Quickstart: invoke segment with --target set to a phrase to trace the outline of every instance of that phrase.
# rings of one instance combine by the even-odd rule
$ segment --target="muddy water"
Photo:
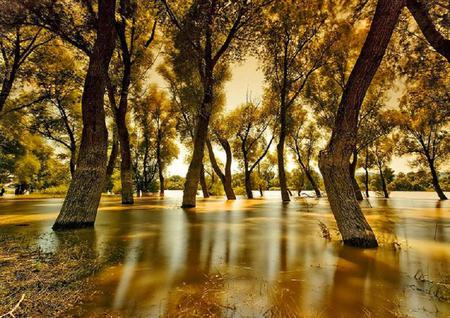
[[[100,315],[105,311],[133,317],[182,316],[200,316],[245,317],[249,316],[288,317],[450,317],[450,202],[437,201],[433,193],[394,193],[389,200],[373,198],[363,203],[364,212],[378,237],[381,247],[375,250],[358,250],[342,246],[326,199],[294,198],[291,203],[283,205],[275,193],[268,193],[265,199],[226,201],[221,198],[200,199],[196,210],[184,210],[179,208],[181,193],[169,191],[164,198],[152,197],[137,199],[134,206],[122,206],[117,198],[103,198],[95,228],[77,231],[76,235],[86,241],[105,265],[93,281],[98,292],[93,297],[92,301],[82,305],[84,316]],[[46,251],[58,250],[59,242],[72,233],[53,233],[50,228],[62,203],[62,199],[41,199],[0,200],[0,233],[25,233]],[[326,225],[331,235],[331,241],[324,239],[322,230]]]

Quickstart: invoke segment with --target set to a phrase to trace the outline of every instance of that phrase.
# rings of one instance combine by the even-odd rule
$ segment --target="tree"
[[[288,116],[291,109],[297,107],[296,103],[312,74],[316,71],[326,62],[327,54],[333,41],[333,36],[329,34],[325,37],[323,33],[326,26],[326,16],[322,10],[322,3],[315,1],[294,2],[290,1],[276,1],[268,10],[265,28],[263,32],[264,42],[263,57],[265,61],[264,66],[266,79],[269,83],[270,89],[277,101],[279,122],[277,151],[278,161],[278,171],[282,201],[290,201],[287,184],[284,159],[285,145],[288,132]]]
[[[183,195],[183,207],[196,207],[196,194],[201,172],[205,145],[207,137],[210,118],[213,110],[215,89],[215,73],[217,65],[240,57],[253,32],[254,26],[258,24],[261,17],[261,11],[270,1],[266,0],[250,1],[222,1],[194,0],[185,11],[180,20],[166,0],[161,1],[173,25],[177,30],[178,50],[190,51],[195,61],[193,65],[197,66],[203,89],[203,96],[202,101],[198,108],[194,141],[194,148],[186,179]]]
[[[82,81],[81,72],[81,65],[74,61],[80,61],[77,55],[61,45],[60,46],[49,48],[43,52],[39,52],[31,59],[33,63],[35,71],[35,79],[33,84],[37,87],[38,94],[46,98],[30,107],[31,120],[29,127],[31,132],[40,134],[46,138],[62,146],[69,151],[69,166],[72,177],[75,172],[79,138],[81,122],[81,111],[79,102],[81,98]]]
[[[154,85],[149,89],[148,97],[145,101],[146,106],[150,115],[151,120],[149,124],[154,130],[150,137],[156,150],[156,157],[159,179],[160,194],[164,195],[165,182],[164,181],[164,174],[165,168],[169,165],[172,160],[178,156],[178,148],[175,143],[176,135],[176,118],[174,115],[174,109],[172,109],[172,105],[167,98],[163,91],[159,91]]]
[[[152,64],[147,48],[154,40],[156,29],[156,19],[151,28],[145,27],[149,25],[148,20],[152,10],[149,5],[145,1],[133,0],[120,0],[118,11],[120,18],[115,20],[115,27],[117,31],[118,42],[120,53],[115,61],[112,74],[122,74],[118,79],[113,76],[108,76],[107,87],[112,110],[117,128],[117,132],[120,146],[121,162],[120,170],[122,187],[121,188],[122,204],[134,204],[133,195],[132,162],[129,135],[126,116],[128,112],[129,96],[132,83],[141,80],[143,69],[147,72],[147,64]],[[113,77],[114,82],[118,82],[119,93],[116,92],[115,86],[110,77]],[[116,95],[120,96],[117,103]]]
[[[388,186],[388,182],[384,172],[388,169],[388,165],[392,158],[393,152],[393,143],[391,139],[387,137],[379,139],[375,142],[371,148],[371,151],[375,160],[375,165],[377,166],[379,173],[379,177],[381,185],[382,190],[385,198],[389,198]]]
[[[255,168],[257,168],[262,159],[266,156],[273,141],[274,137],[267,138],[266,136],[273,124],[273,120],[270,115],[270,107],[267,106],[263,107],[261,103],[256,104],[252,102],[247,102],[234,110],[229,116],[230,129],[235,132],[235,136],[233,144],[233,148],[235,155],[239,160],[244,170],[245,186],[246,194],[249,199],[253,198],[251,177]]]
[[[339,105],[331,139],[326,149],[319,154],[319,166],[322,173],[329,201],[339,229],[345,244],[360,247],[374,247],[378,245],[374,233],[366,220],[356,199],[349,171],[349,160],[357,141],[357,134],[358,116],[367,90],[380,64],[403,7],[403,1],[393,1],[379,0],[370,29],[360,54],[347,82]]]
[[[315,123],[308,121],[307,115],[305,110],[299,108],[292,111],[289,117],[289,130],[287,143],[302,171],[313,188],[317,197],[321,197],[321,192],[313,176],[313,171],[311,167],[311,162],[318,156],[318,143],[320,140],[320,134],[316,127]]]
[[[399,137],[399,147],[396,152],[401,155],[408,154],[415,156],[416,160],[412,162],[412,166],[424,167],[428,167],[431,173],[433,187],[441,200],[448,199],[440,186],[439,180],[438,169],[448,159],[450,152],[450,135],[448,131],[450,120],[450,111],[448,107],[450,96],[448,89],[449,82],[446,70],[446,62],[442,60],[435,60],[421,67],[421,77],[412,79],[408,83],[408,91],[401,100],[400,109],[397,113],[402,134]],[[429,66],[431,63],[436,66],[431,69]]]
[[[319,166],[322,172],[331,207],[345,244],[361,247],[377,247],[377,242],[372,230],[364,217],[351,189],[352,182],[347,170],[349,157],[356,144],[356,137],[359,112],[368,88],[380,64],[399,18],[401,11],[405,5],[404,1],[393,1],[379,0],[369,32],[355,65],[346,84],[339,106],[330,142],[326,149],[319,155]],[[423,33],[428,37],[433,36],[433,41],[428,41],[436,50],[448,59],[449,54],[450,40],[445,40],[435,27],[424,5],[415,0],[405,1]],[[413,8],[412,3],[418,4]]]
[[[231,146],[229,142],[230,135],[230,131],[228,129],[229,118],[225,118],[222,116],[213,121],[210,130],[210,135],[211,137],[207,139],[206,143],[211,165],[214,171],[220,179],[224,189],[226,195],[228,200],[235,200],[236,198],[232,185],[232,174],[231,170],[232,160],[232,150]],[[226,156],[226,160],[223,171],[221,169],[214,153],[212,141],[211,140],[218,144],[220,144],[224,151]]]
[[[77,161],[77,168],[60,212],[52,229],[56,230],[93,226],[95,219],[106,175],[107,153],[107,131],[105,121],[104,98],[106,83],[106,75],[115,45],[115,31],[114,27],[115,5],[115,0],[99,0],[97,31],[97,37],[94,44],[93,51],[89,59],[89,64],[84,85],[82,101],[83,129],[79,153]]]
[[[1,0],[0,5],[0,30],[1,35],[0,40],[0,50],[1,54],[0,63],[1,88],[0,93],[0,114],[4,109],[7,101],[13,89],[14,83],[18,80],[26,80],[26,65],[30,58],[37,49],[45,45],[51,41],[52,37],[41,28],[28,27],[15,24],[11,15],[11,8],[15,5]],[[13,108],[18,109],[26,108],[34,102],[22,104]],[[40,100],[39,96],[36,100]]]

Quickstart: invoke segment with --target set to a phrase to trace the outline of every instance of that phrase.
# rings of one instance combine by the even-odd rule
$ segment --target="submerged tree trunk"
[[[377,247],[378,244],[374,233],[364,216],[355,195],[349,170],[349,161],[356,143],[358,119],[361,106],[368,88],[381,62],[404,5],[404,0],[379,0],[370,29],[360,54],[347,82],[338,110],[330,142],[325,150],[321,151],[319,158],[319,166],[322,173],[330,205],[345,245],[359,247]]]
[[[164,172],[163,164],[162,160],[161,149],[161,138],[162,140],[161,132],[162,131],[158,130],[157,143],[157,157],[158,171],[159,177],[160,195],[162,196],[164,195],[164,191],[165,185],[163,172]]]
[[[284,159],[284,153],[286,134],[287,127],[286,118],[286,106],[282,105],[280,113],[280,118],[281,124],[280,129],[279,142],[277,146],[278,173],[282,200],[284,202],[289,202],[290,198],[288,189],[287,184],[285,168]]]
[[[205,80],[205,88],[204,97],[198,117],[196,126],[192,158],[188,170],[186,177],[183,194],[183,200],[182,207],[196,207],[196,196],[198,184],[200,180],[202,168],[203,168],[203,160],[205,144],[207,138],[209,122],[210,118],[213,100],[213,84],[212,67],[206,67],[207,72],[207,76]],[[207,189],[202,184],[202,188],[204,193],[204,197],[209,197],[209,193],[207,193]]]
[[[245,171],[245,185],[246,195],[248,199],[253,199],[252,185],[251,180],[251,175],[250,171],[246,170]]]
[[[226,195],[228,200],[235,200],[236,198],[234,191],[232,187],[231,164],[231,148],[227,140],[222,140],[221,143],[226,153],[225,173],[222,172],[218,164],[214,154],[213,149],[211,142],[207,139],[206,143],[209,155],[210,161],[215,173],[216,173],[221,181]]]
[[[111,178],[114,171],[119,150],[119,146],[118,142],[117,131],[116,127],[113,128],[113,133],[112,146],[108,161],[106,172],[106,182],[109,182]]]
[[[199,180],[202,192],[203,198],[209,198],[210,196],[207,183],[206,180],[204,165],[202,163],[201,167],[200,178]]]
[[[120,146],[121,160],[120,172],[121,178],[121,190],[122,204],[134,204],[133,193],[133,183],[132,166],[130,144],[128,129],[126,123],[126,112],[124,112],[119,109],[118,112],[117,121],[119,141]]]
[[[359,202],[363,200],[363,196],[360,188],[359,187],[358,183],[355,176],[356,172],[357,160],[357,153],[358,152],[354,151],[352,160],[350,164],[350,174],[352,181],[352,185],[354,189],[355,193],[355,196]]]
[[[434,165],[434,161],[432,160],[428,160],[429,165],[432,176],[432,183],[435,190],[441,200],[447,200],[447,198],[444,192],[441,187],[439,182],[439,178],[436,170]]]
[[[382,187],[383,194],[385,198],[389,198],[389,194],[387,188],[386,182],[382,168],[382,165],[379,164],[378,167],[379,169],[380,179]]]
[[[308,163],[308,167],[305,165],[300,155],[300,151],[298,147],[298,145],[296,145],[296,149],[297,159],[303,172],[306,176],[308,180],[313,188],[317,197],[321,197],[321,193],[319,188],[312,175]],[[298,192],[299,193],[301,192],[301,188]]]
[[[104,97],[106,81],[106,75],[115,45],[115,32],[114,28],[115,0],[99,0],[97,36],[89,62],[82,99],[82,111],[83,127],[81,143],[77,163],[77,167],[74,177],[71,182],[61,210],[53,227],[54,230],[85,227],[94,225],[106,175],[107,149],[108,134],[105,121],[104,102]]]
[[[366,154],[364,167],[365,173],[364,183],[365,185],[365,193],[367,198],[369,198],[369,170],[368,172],[369,166],[368,168],[369,162],[369,155],[368,148],[366,148]]]

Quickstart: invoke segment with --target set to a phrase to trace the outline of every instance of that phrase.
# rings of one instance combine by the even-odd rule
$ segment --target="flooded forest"
[[[446,0],[151,0],[0,0],[0,318],[31,317],[450,317],[450,6]]]

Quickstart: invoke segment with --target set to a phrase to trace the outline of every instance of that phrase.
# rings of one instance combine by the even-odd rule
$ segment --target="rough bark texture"
[[[426,1],[414,0],[407,0],[406,4],[409,10],[418,24],[423,34],[432,47],[439,53],[443,56],[450,62],[450,40],[445,38],[435,27],[430,16],[429,15],[426,8]]]
[[[395,27],[404,4],[403,0],[379,0],[370,29],[360,54],[347,82],[338,110],[330,142],[325,150],[321,151],[319,158],[319,166],[323,176],[330,205],[345,245],[359,247],[378,247],[376,238],[370,226],[364,216],[355,195],[349,171],[349,161],[356,144],[358,117],[366,92],[381,62]]]
[[[251,180],[251,174],[250,172],[246,170],[245,173],[245,185],[246,195],[248,199],[253,199],[252,185]]]
[[[203,198],[209,198],[210,196],[208,186],[206,180],[204,165],[202,164],[201,168],[200,177],[200,185],[202,192]]]
[[[236,198],[234,191],[232,187],[232,182],[231,167],[232,157],[231,148],[227,140],[221,140],[221,143],[226,153],[225,174],[221,169],[218,164],[215,156],[211,142],[208,139],[206,143],[209,155],[210,161],[215,173],[216,173],[221,181],[226,195],[228,200],[235,200]]]
[[[439,178],[437,172],[435,168],[434,163],[432,160],[428,160],[429,165],[432,176],[432,183],[435,190],[441,200],[447,200],[447,198],[441,187],[439,182]]]
[[[107,130],[105,122],[104,99],[106,80],[106,73],[111,59],[115,44],[114,18],[115,12],[115,0],[99,0],[99,7],[97,37],[95,41],[93,53],[90,57],[89,65],[84,85],[82,100],[83,130],[82,137],[75,175],[71,182],[63,205],[53,228],[55,230],[93,226],[96,216],[106,175],[107,149]]]

